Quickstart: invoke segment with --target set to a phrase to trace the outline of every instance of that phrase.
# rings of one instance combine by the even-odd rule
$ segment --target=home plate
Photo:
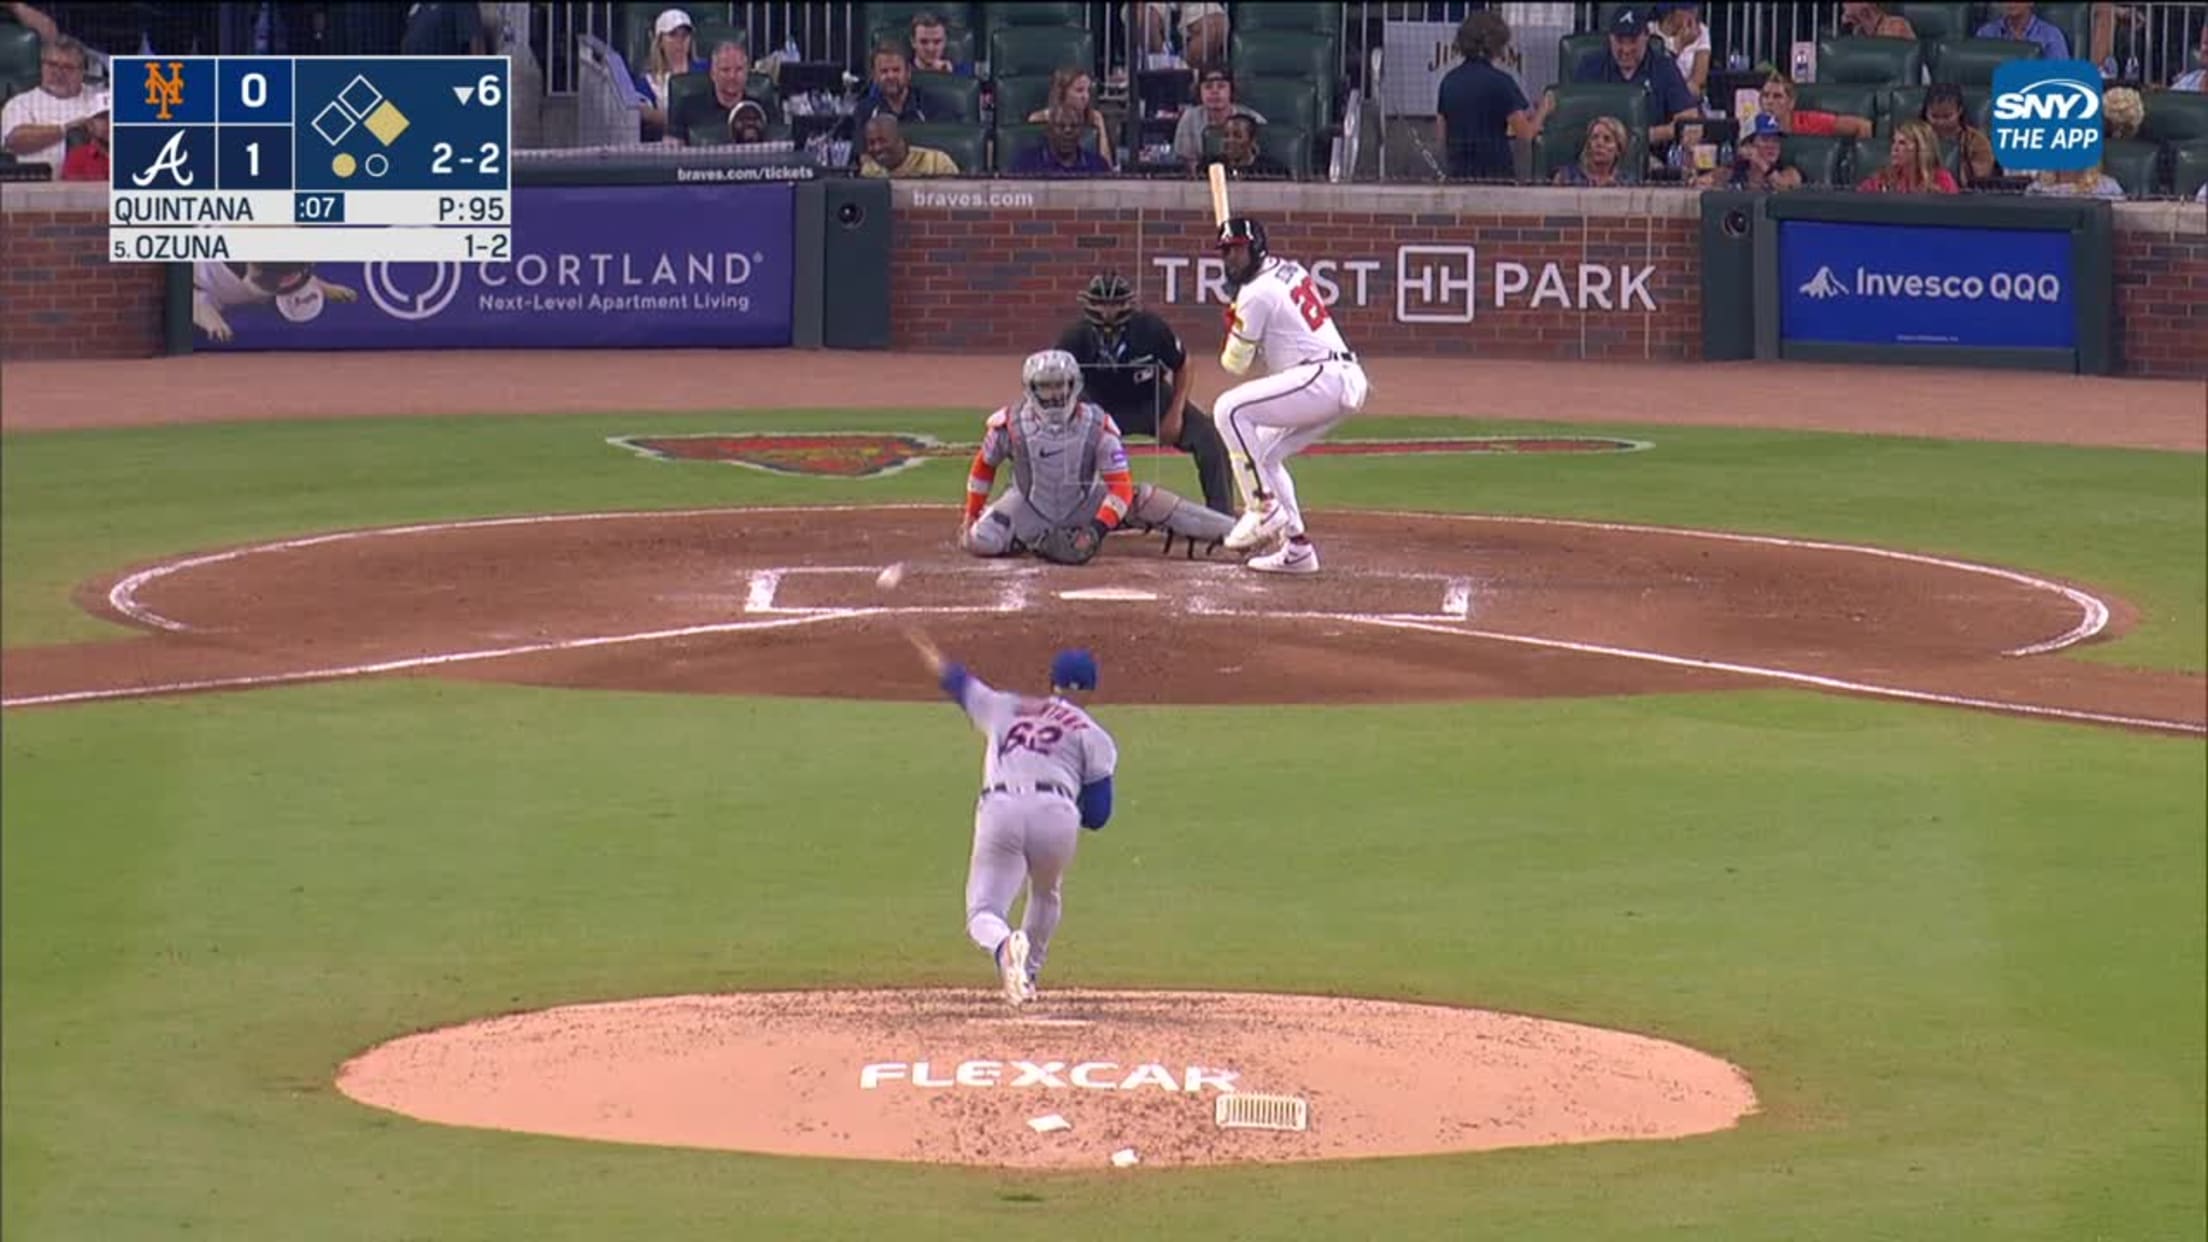
[[[1159,598],[1156,593],[1136,588],[1116,587],[1099,587],[1074,589],[1057,592],[1058,598],[1068,600],[1121,601],[1154,601]]]

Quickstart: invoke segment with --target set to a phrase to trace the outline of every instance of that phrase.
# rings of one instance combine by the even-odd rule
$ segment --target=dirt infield
[[[1623,694],[1789,685],[2183,732],[2205,729],[2201,679],[2060,660],[2060,650],[2123,632],[2131,610],[2073,586],[1964,562],[1801,540],[1546,519],[1404,514],[1329,514],[1326,550],[1340,568],[1312,580],[1254,575],[1229,558],[1163,557],[1160,537],[1123,533],[1085,568],[970,558],[948,545],[954,509],[917,505],[534,516],[324,534],[161,562],[85,584],[83,606],[149,633],[137,642],[8,649],[0,658],[10,706],[403,673],[580,687],[867,698],[926,698],[899,627],[918,622],[997,678],[1020,682],[1069,641],[1095,643],[1122,703],[1318,703]],[[1132,608],[1156,616],[1169,644],[1117,620]],[[873,581],[892,562],[911,567],[894,594]]]
[[[691,996],[561,1007],[409,1036],[369,1050],[342,1067],[338,1090],[363,1103],[439,1123],[611,1141],[817,1156],[1054,1169],[1107,1169],[1115,1162],[1165,1167],[1439,1153],[1573,1142],[1675,1138],[1729,1128],[1756,1106],[1747,1076],[1722,1060],[1647,1036],[1483,1011],[1343,998],[1211,993],[1046,992],[1037,1003],[1011,1011],[992,992],[910,991]],[[1219,1124],[1223,1099],[1277,1096],[1286,1130]]]

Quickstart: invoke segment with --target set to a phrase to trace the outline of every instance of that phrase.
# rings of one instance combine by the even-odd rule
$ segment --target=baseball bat
[[[1223,163],[1215,162],[1209,166],[1208,174],[1212,206],[1216,225],[1223,225],[1230,217],[1226,172]]]
[[[918,653],[933,675],[941,676],[945,663],[942,653],[919,628],[916,624],[908,623],[902,627],[905,637]]]

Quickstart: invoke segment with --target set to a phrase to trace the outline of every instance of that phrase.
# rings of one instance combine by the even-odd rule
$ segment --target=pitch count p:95
[[[437,200],[437,219],[439,223],[474,224],[501,224],[507,221],[507,200],[504,194],[482,194],[478,195],[440,195]]]

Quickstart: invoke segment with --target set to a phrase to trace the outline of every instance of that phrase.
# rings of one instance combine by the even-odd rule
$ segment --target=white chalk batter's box
[[[885,590],[875,581],[887,564],[765,567],[744,571],[743,610],[747,615],[786,616],[875,613],[931,615],[1093,611],[1133,608],[1171,611],[1193,616],[1370,619],[1406,619],[1460,623],[1469,617],[1474,594],[1470,578],[1436,573],[1374,572],[1338,576],[1325,582],[1265,579],[1227,558],[1193,562],[1152,552],[1110,557],[1078,570],[1012,560],[957,564],[912,563],[896,590]]]

